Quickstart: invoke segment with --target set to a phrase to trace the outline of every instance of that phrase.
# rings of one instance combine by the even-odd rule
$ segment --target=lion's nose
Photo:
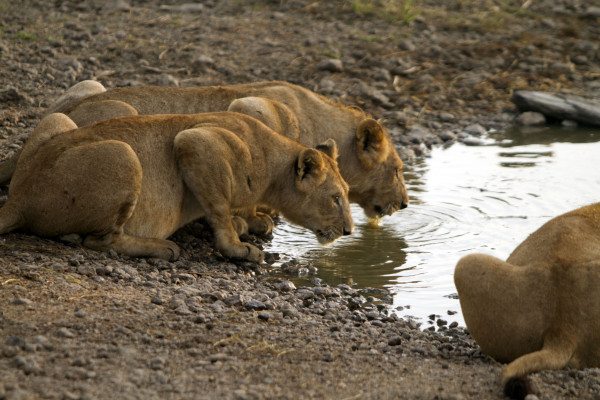
[[[402,201],[400,207],[400,209],[404,209],[407,208],[408,204],[406,202]]]
[[[352,228],[348,228],[344,227],[343,230],[343,234],[344,236],[351,235],[352,233]]]

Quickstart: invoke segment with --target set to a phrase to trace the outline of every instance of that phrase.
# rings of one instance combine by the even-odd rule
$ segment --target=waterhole
[[[365,287],[386,288],[393,294],[392,308],[400,315],[416,318],[426,326],[433,323],[428,317],[433,314],[447,321],[464,325],[453,281],[453,270],[460,257],[472,252],[482,252],[506,259],[512,250],[532,232],[551,218],[574,208],[600,200],[600,130],[570,129],[555,127],[511,131],[493,134],[486,138],[483,146],[468,146],[458,143],[446,148],[435,148],[429,157],[418,161],[405,174],[411,202],[408,208],[381,220],[378,227],[370,226],[360,207],[354,206],[352,210],[356,228],[353,234],[325,247],[321,246],[310,231],[282,222],[276,227],[273,241],[267,250],[284,254],[283,260],[294,258],[307,262],[318,268],[317,277],[332,285],[344,283],[357,288]]]

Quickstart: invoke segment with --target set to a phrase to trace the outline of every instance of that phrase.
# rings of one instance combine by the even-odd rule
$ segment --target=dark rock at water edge
[[[541,113],[547,117],[555,119],[576,121],[583,124],[589,125],[600,126],[600,103],[589,101],[582,98],[570,95],[531,91],[516,91],[513,95],[513,101],[520,111],[533,111]]]

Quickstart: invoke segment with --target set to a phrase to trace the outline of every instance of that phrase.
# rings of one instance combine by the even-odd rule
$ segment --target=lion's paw
[[[245,218],[248,224],[248,228],[251,233],[258,235],[266,235],[271,233],[273,229],[274,225],[272,218],[268,215],[260,212],[256,212],[256,215]]]
[[[249,225],[245,219],[237,216],[233,216],[232,219],[232,224],[234,229],[238,236],[238,237],[248,233],[249,229]]]
[[[251,244],[242,242],[242,243],[233,244],[226,247],[220,249],[222,254],[227,257],[241,259],[245,259],[249,261],[260,263],[264,260],[264,253],[255,246]]]
[[[255,246],[251,244],[247,243],[242,243],[248,250],[247,256],[244,258],[249,261],[261,264],[264,260],[264,253]]]

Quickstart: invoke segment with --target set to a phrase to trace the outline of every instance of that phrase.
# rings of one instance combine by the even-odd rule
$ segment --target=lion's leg
[[[274,226],[272,218],[268,215],[264,213],[257,211],[255,207],[249,208],[237,211],[236,214],[243,218],[247,223],[249,232],[259,235],[266,235],[271,233]]]
[[[179,247],[173,242],[168,240],[152,238],[142,238],[129,235],[121,232],[112,232],[106,235],[100,236],[88,235],[83,242],[84,246],[101,251],[113,250],[118,253],[134,257],[151,257],[164,259],[170,261],[174,261],[178,259],[180,252]]]
[[[249,228],[248,224],[245,219],[239,216],[232,216],[232,224],[236,233],[238,237],[248,233],[249,232]]]
[[[133,116],[138,115],[138,111],[129,104],[122,101],[114,100],[103,100],[101,101],[87,102],[80,105],[73,109],[68,115],[79,127],[87,126],[94,123],[123,116]]]
[[[234,219],[236,224],[241,223],[232,216],[230,205],[231,197],[231,186],[227,183],[232,181],[233,177],[228,175],[230,169],[224,160],[219,157],[206,157],[202,156],[211,153],[218,154],[218,150],[211,148],[216,144],[211,140],[220,135],[211,136],[213,132],[207,129],[189,129],[178,134],[174,141],[177,160],[183,176],[185,184],[194,195],[202,207],[205,217],[213,229],[216,246],[222,254],[228,257],[245,259],[256,262],[262,262],[264,255],[258,248],[248,243],[241,242],[234,226]],[[222,185],[215,187],[214,182],[205,177],[214,176],[216,170],[223,174],[220,178]]]
[[[86,80],[76,84],[70,88],[49,107],[48,113],[64,112],[71,108],[73,104],[83,99],[93,95],[107,91],[102,84],[96,81]]]

